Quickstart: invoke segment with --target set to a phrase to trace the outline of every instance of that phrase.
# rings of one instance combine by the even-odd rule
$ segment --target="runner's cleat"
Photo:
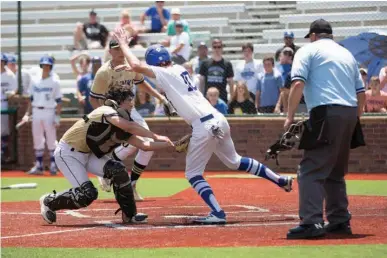
[[[98,177],[98,179],[100,186],[101,189],[106,192],[111,192],[111,180],[106,178]]]
[[[44,174],[43,169],[42,167],[39,167],[36,165],[30,169],[27,173],[29,175],[42,175]]]
[[[280,187],[283,188],[286,192],[290,192],[292,191],[293,177],[289,176],[281,176],[280,181],[283,185]]]
[[[222,219],[222,217],[218,217],[212,212],[206,217],[204,217],[196,219],[192,222],[195,224],[210,225],[219,225],[226,224],[226,219],[225,215]]]

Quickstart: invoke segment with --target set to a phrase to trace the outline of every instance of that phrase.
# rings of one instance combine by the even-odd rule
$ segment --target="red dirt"
[[[142,174],[142,178],[185,178],[184,173],[180,171],[146,171]],[[353,180],[387,180],[387,173],[380,173],[382,174],[377,173],[373,174],[355,173],[349,173],[346,177],[346,179]],[[45,174],[40,176],[34,176],[26,175],[26,173],[21,171],[1,171],[0,177],[9,178],[21,177],[25,178],[38,177],[52,177],[47,170]],[[243,172],[227,171],[214,171],[210,172],[205,173],[206,176],[221,175],[243,175]],[[62,177],[64,176],[60,173],[55,177]],[[89,177],[96,177],[92,174],[89,174]]]
[[[352,225],[355,236],[348,238],[337,238],[329,237],[315,241],[285,240],[287,230],[298,223],[297,215],[298,201],[297,189],[290,193],[286,193],[266,180],[235,179],[208,179],[218,199],[228,215],[228,223],[226,227],[221,226],[215,227],[201,226],[193,228],[188,228],[188,220],[180,218],[165,218],[166,215],[205,215],[208,211],[197,194],[190,188],[169,198],[153,198],[138,204],[138,211],[149,213],[150,219],[148,225],[124,225],[123,229],[111,228],[96,223],[95,221],[109,220],[119,224],[120,216],[114,216],[114,210],[117,206],[114,200],[94,202],[88,209],[77,210],[81,214],[91,216],[86,218],[80,218],[58,213],[58,222],[53,225],[48,225],[40,218],[38,202],[2,203],[2,240],[2,247],[118,247],[206,247],[304,245],[346,244],[387,243],[387,227],[383,227],[387,222],[387,197],[350,196],[350,209],[353,216]],[[6,237],[68,230],[74,231],[51,234],[11,238]],[[251,212],[246,205],[268,209],[270,212]],[[3,213],[16,211],[38,213],[28,215]],[[110,210],[96,211],[95,209],[112,209]],[[182,207],[184,206],[200,206],[198,207]],[[180,228],[173,227],[180,224]],[[245,205],[242,207],[234,205]]]

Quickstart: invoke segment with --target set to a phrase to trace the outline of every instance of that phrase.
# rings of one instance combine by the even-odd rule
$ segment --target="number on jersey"
[[[185,71],[179,75],[183,78],[183,79],[185,83],[188,87],[188,91],[196,91],[197,89],[197,87],[193,84],[191,79],[190,76],[187,71]]]

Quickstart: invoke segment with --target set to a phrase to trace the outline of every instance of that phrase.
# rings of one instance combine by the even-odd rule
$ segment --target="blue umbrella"
[[[377,76],[379,73],[381,68],[387,65],[387,32],[379,31],[381,32],[368,32],[362,33],[356,36],[349,37],[339,42],[339,44],[346,48],[351,52],[359,64],[359,65],[363,67],[367,67],[368,73],[368,79],[373,76]]]

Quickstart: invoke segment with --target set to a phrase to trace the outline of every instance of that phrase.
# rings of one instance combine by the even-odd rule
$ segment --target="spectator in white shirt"
[[[252,101],[255,101],[256,87],[258,78],[258,74],[264,73],[263,65],[260,61],[253,59],[254,49],[253,45],[251,43],[247,43],[242,45],[242,49],[244,58],[244,60],[237,64],[234,79],[235,82],[242,82],[242,81],[246,82],[250,95]]]
[[[190,45],[190,41],[188,33],[184,32],[183,29],[183,25],[181,21],[176,21],[175,23],[176,35],[171,38],[170,47],[170,51],[172,55],[172,60],[174,63],[182,65],[183,64],[187,61],[189,60],[191,49]]]
[[[206,60],[211,57],[209,56],[208,55],[208,48],[205,42],[200,42],[197,49],[197,56],[191,59],[190,62],[192,65],[193,73],[195,74],[199,74],[200,68],[201,63],[205,60]]]

